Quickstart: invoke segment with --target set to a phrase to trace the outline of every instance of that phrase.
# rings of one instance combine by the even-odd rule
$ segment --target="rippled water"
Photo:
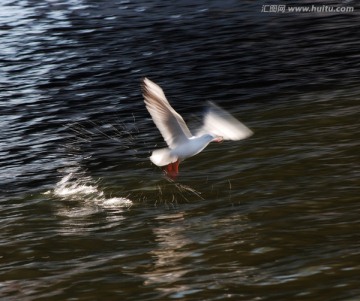
[[[355,1],[340,1],[329,4],[354,7],[356,11],[346,14],[313,13],[309,14],[261,13],[262,4],[252,1],[183,1],[175,5],[164,1],[92,1],[88,0],[18,1],[4,0],[0,10],[0,113],[0,184],[1,194],[0,295],[3,300],[351,300],[359,300],[360,254],[359,219],[359,72],[360,64],[358,30],[359,7]],[[244,141],[211,145],[202,153],[182,163],[178,180],[169,182],[148,159],[151,149],[165,145],[144,107],[139,84],[144,75],[162,85],[171,102],[192,126],[198,124],[205,101],[212,100],[228,110],[252,129],[256,134]],[[304,1],[298,1],[292,5],[309,5]],[[316,5],[330,5],[325,2],[315,1]]]

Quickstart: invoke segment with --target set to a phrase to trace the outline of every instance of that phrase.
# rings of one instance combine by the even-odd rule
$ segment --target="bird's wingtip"
[[[142,78],[141,82],[141,86],[143,94],[147,93],[148,92],[148,88],[151,82],[146,76]]]
[[[149,88],[153,86],[157,86],[156,84],[147,77],[146,76],[142,78],[141,86],[142,86],[144,90],[147,88]]]

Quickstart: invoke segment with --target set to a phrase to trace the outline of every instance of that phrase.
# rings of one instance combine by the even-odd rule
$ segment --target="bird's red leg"
[[[163,171],[168,175],[173,173],[173,163],[171,163],[163,167]]]
[[[178,159],[177,161],[169,164],[163,168],[163,169],[168,177],[174,180],[178,174],[179,170],[178,171],[179,163],[180,163]]]
[[[176,176],[179,172],[179,163],[180,163],[178,159],[177,161],[173,163],[173,167],[175,168],[173,168],[176,174]]]

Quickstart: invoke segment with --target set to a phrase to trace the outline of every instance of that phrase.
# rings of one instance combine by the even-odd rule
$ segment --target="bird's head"
[[[211,142],[216,142],[220,143],[224,140],[222,136],[219,136],[210,134],[206,134],[201,137],[204,141]]]
[[[213,142],[222,143],[224,139],[223,138],[222,136],[217,136],[211,140]]]

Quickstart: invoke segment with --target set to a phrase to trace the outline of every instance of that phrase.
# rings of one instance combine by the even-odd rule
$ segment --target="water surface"
[[[359,8],[352,0],[338,5],[355,6],[355,12],[347,14],[282,14],[261,13],[262,4],[251,1],[201,1],[196,3],[185,1],[175,5],[166,2],[61,0],[47,2],[6,0],[1,4],[0,23],[0,113],[1,202],[0,297],[5,300],[355,300],[359,298],[359,164],[359,51],[358,26]],[[211,100],[228,110],[256,133],[248,140],[211,145],[202,153],[182,163],[180,177],[174,182],[167,179],[148,159],[151,150],[165,145],[144,106],[139,85],[145,75],[163,87],[170,101],[192,127],[198,124],[206,101]]]

